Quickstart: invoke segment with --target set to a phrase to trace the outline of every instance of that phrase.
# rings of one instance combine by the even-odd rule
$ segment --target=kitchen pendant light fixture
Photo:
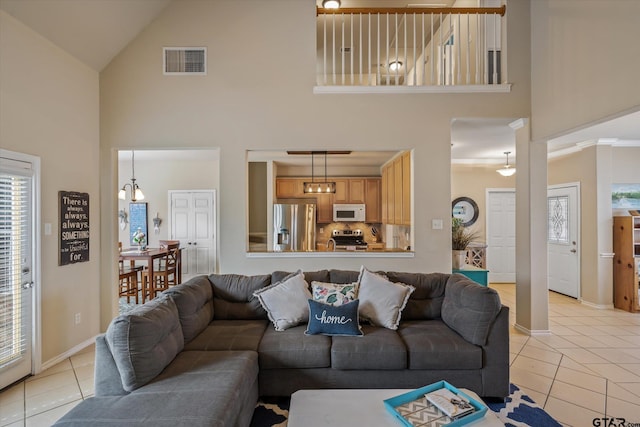
[[[324,0],[322,3],[322,7],[326,9],[336,9],[340,8],[341,4],[340,0]]]
[[[135,202],[139,200],[143,200],[145,196],[144,195],[136,182],[135,175],[135,154],[133,149],[132,152],[132,172],[131,183],[125,183],[118,193],[118,197],[121,201],[126,199],[126,187],[129,186],[131,191],[131,201]]]
[[[336,182],[328,181],[327,176],[327,151],[312,151],[311,153],[312,167],[311,165],[312,178],[311,182],[304,182],[303,193],[308,194],[323,194],[321,193],[330,194],[336,192]],[[314,157],[316,154],[320,155],[324,154],[324,181],[319,182],[315,182],[314,167]]]
[[[508,151],[503,153],[506,155],[506,162],[505,166],[501,168],[496,170],[499,174],[505,177],[513,176],[516,172],[516,168],[510,166],[509,163],[509,159],[508,155],[512,152]]]

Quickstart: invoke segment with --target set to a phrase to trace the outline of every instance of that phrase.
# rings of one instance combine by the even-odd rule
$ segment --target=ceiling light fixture
[[[389,66],[389,70],[393,72],[397,71],[402,67],[403,63],[400,61],[396,61],[398,60],[391,62],[390,61],[388,68]]]
[[[303,193],[308,194],[314,193],[317,194],[321,193],[330,194],[336,192],[336,183],[328,181],[327,176],[327,151],[311,151],[312,169],[312,178],[311,182],[304,182]],[[317,154],[324,154],[324,181],[320,182],[315,182],[314,171],[314,156]]]
[[[324,0],[322,3],[323,8],[328,9],[336,9],[340,8],[341,4],[340,0]]]
[[[126,200],[126,187],[129,186],[131,190],[131,201],[135,202],[139,200],[143,200],[145,196],[140,189],[136,182],[135,175],[135,163],[134,165],[135,158],[135,154],[132,149],[132,172],[131,183],[127,183],[119,190],[118,194],[118,198],[122,200]]]
[[[505,177],[511,176],[515,174],[516,172],[516,168],[510,166],[509,163],[509,159],[508,155],[512,152],[508,151],[503,153],[506,155],[506,162],[505,166],[501,168],[496,170],[499,174]]]

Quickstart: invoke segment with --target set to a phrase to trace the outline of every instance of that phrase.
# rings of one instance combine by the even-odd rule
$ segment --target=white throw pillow
[[[394,330],[398,328],[402,312],[411,294],[415,289],[413,286],[400,283],[394,283],[381,276],[371,272],[362,265],[358,281],[359,285],[358,298],[360,302],[359,307],[359,312],[360,316],[375,325]]]
[[[304,275],[300,269],[297,272],[276,283],[254,292],[253,296],[256,296],[263,307],[267,312],[269,318],[277,331],[282,331],[307,321],[309,316],[309,310],[308,301],[312,296],[308,288],[308,284],[304,279]]]

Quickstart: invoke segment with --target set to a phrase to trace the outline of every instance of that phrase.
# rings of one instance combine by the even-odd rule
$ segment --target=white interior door
[[[565,184],[567,185],[549,186],[548,191],[548,284],[549,289],[579,299],[580,260],[579,229],[579,184]]]
[[[182,263],[183,281],[195,275],[215,273],[216,249],[215,226],[215,190],[207,191],[170,191],[171,233],[171,239],[180,240],[182,249]]]
[[[34,275],[33,271],[34,235],[34,173],[28,164],[7,159],[0,149],[0,389],[32,373],[33,291]]]
[[[487,242],[487,268],[489,272],[489,282],[496,283],[515,283],[515,241],[516,237],[515,216],[515,189],[496,189],[487,191],[487,224],[486,228]]]

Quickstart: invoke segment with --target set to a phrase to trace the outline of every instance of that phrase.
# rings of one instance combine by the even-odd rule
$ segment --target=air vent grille
[[[202,47],[163,47],[163,71],[165,75],[206,75],[206,48]]]

